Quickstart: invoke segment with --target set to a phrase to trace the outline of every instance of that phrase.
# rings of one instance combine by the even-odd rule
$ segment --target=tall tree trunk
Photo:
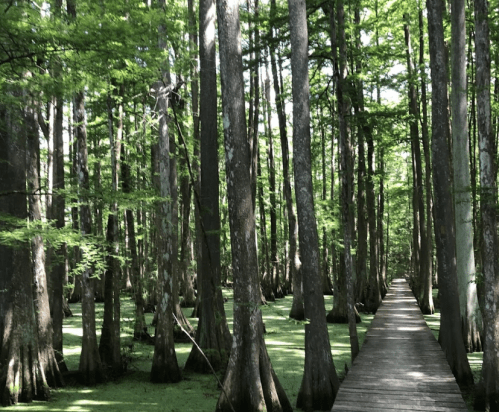
[[[329,260],[328,251],[329,253],[327,230],[325,225],[322,226],[322,244],[321,273],[323,288],[323,294],[328,295],[333,295],[332,283],[329,274]],[[327,201],[327,195],[328,189],[327,185],[326,148],[326,135],[325,126],[323,120],[323,109],[321,105],[319,113],[320,117],[321,145],[321,157],[322,179],[322,200],[325,204]]]
[[[435,207],[435,236],[437,249],[438,269],[441,303],[441,319],[439,341],[446,355],[447,360],[458,382],[462,384],[471,384],[473,380],[462,337],[456,265],[456,250],[451,185],[449,150],[448,143],[450,136],[448,113],[447,82],[447,66],[445,56],[444,34],[443,27],[443,3],[439,0],[427,0],[430,47],[430,63],[432,79],[432,140],[433,180]]]
[[[38,336],[38,358],[49,386],[56,387],[63,385],[63,381],[54,352],[52,323],[50,312],[47,279],[45,268],[45,253],[42,235],[35,235],[31,242],[31,256],[33,276],[33,288],[35,313]],[[27,143],[27,162],[27,179],[29,207],[29,217],[31,222],[41,222],[42,217],[40,193],[40,150],[37,119],[35,111],[29,107],[26,111]]]
[[[333,306],[326,316],[329,323],[348,323],[348,315],[346,285],[345,258],[344,249],[340,254],[340,261],[333,273],[333,283],[334,295]],[[343,99],[343,92],[338,77],[340,73],[338,54],[337,27],[335,18],[336,14],[333,2],[328,7],[324,7],[324,12],[329,15],[329,25],[331,44],[334,73],[336,73],[336,90],[337,98]],[[345,126],[345,133],[347,133],[347,126],[344,122],[343,106],[338,99],[338,117],[340,125],[340,133],[338,150],[341,152],[342,138],[342,127]],[[359,166],[362,170],[362,160],[360,156],[364,153],[364,147],[360,147],[363,142],[361,137],[359,145]],[[352,195],[352,187],[349,185],[349,197],[347,201],[351,203]],[[342,230],[344,221],[343,217],[343,203],[341,206],[341,224]],[[334,199],[334,185],[332,182],[331,191],[331,198]],[[341,185],[347,181],[343,180],[344,175],[342,173]],[[340,196],[343,202],[343,190]],[[359,202],[362,203],[364,199],[359,198]],[[334,250],[332,253],[334,260],[335,256]],[[342,8],[342,15],[344,19],[344,12]],[[358,288],[364,290],[363,285]],[[360,252],[362,260],[362,249]],[[343,7],[343,4],[337,5]],[[359,236],[363,236],[360,232]],[[334,240],[332,243],[334,248]]]
[[[94,385],[104,380],[104,371],[102,365],[97,343],[95,317],[95,304],[94,300],[95,292],[95,284],[92,278],[92,266],[87,256],[82,257],[88,261],[84,263],[84,270],[82,274],[82,322],[83,334],[79,368],[80,378],[83,384],[88,385]],[[80,205],[79,210],[80,232],[84,243],[87,236],[91,235],[92,224],[90,207],[88,203],[89,188],[88,155],[84,97],[84,93],[81,91],[76,94],[74,102],[76,115],[76,135],[78,155],[77,171],[78,183],[80,188],[79,199]]]
[[[414,186],[413,192],[414,204],[414,214],[417,227],[413,228],[417,231],[417,244],[415,239],[415,251],[417,258],[418,267],[415,268],[415,289],[418,302],[423,313],[432,313],[432,309],[429,301],[423,301],[425,285],[426,281],[429,276],[429,258],[430,260],[428,245],[426,219],[424,208],[424,202],[422,176],[421,153],[419,139],[419,128],[418,126],[419,114],[415,84],[411,59],[411,45],[409,25],[407,23],[404,27],[406,46],[406,55],[409,84],[409,112],[412,117],[410,127],[412,155],[413,160]],[[410,19],[407,15],[405,19]]]
[[[272,283],[274,295],[277,298],[282,298],[283,294],[280,283],[279,270],[279,265],[277,245],[277,213],[276,180],[273,136],[271,120],[270,93],[270,82],[267,64],[267,76],[264,87],[265,97],[267,104],[267,110],[268,146],[268,162],[269,180],[270,202],[270,255],[272,267]]]
[[[481,351],[481,343],[480,334],[482,320],[478,302],[475,278],[475,266],[473,242],[472,211],[470,187],[469,152],[467,121],[466,31],[465,18],[465,0],[453,0],[451,16],[452,30],[451,54],[452,58],[452,87],[451,94],[453,167],[454,175],[454,198],[456,237],[457,254],[456,259],[463,338],[467,352]]]
[[[424,56],[425,51],[424,38],[423,11],[419,10],[418,16],[419,26],[419,59],[421,82],[422,127],[422,139],[425,162],[425,168],[426,220],[426,234],[427,238],[426,245],[427,247],[426,256],[428,260],[428,270],[425,274],[421,304],[425,313],[432,314],[434,311],[434,307],[432,293],[433,280],[432,235],[432,222],[433,218],[432,213],[431,172],[431,166],[429,141],[427,105],[426,82],[426,75],[424,69],[425,65]]]
[[[266,219],[264,195],[262,178],[261,163],[260,151],[258,147],[257,164],[257,191],[260,217],[260,233],[261,257],[262,263],[260,263],[261,267],[258,272],[261,274],[261,286],[263,297],[262,303],[266,303],[266,301],[275,301],[275,298],[272,281],[272,273],[271,262],[267,232],[267,226]]]
[[[176,341],[190,341],[190,338],[185,335],[186,331],[192,338],[194,335],[194,329],[187,318],[181,310],[179,296],[180,273],[179,269],[178,248],[178,230],[179,226],[178,217],[179,213],[178,209],[178,191],[177,168],[177,147],[175,134],[170,133],[170,165],[171,169],[170,174],[170,178],[172,213],[172,218],[171,225],[173,229],[172,238],[172,276],[173,312],[175,316],[175,321],[181,330],[176,335]],[[177,122],[179,132],[181,129]],[[178,123],[178,121],[175,113],[175,117]]]
[[[347,111],[347,104],[345,100],[346,87],[347,83],[346,78],[347,48],[346,44],[344,2],[339,0],[334,9],[334,1],[324,10],[329,15],[333,62],[337,79],[336,94],[338,105],[339,133],[339,148],[340,156],[341,184],[340,202],[341,206],[341,224],[343,235],[343,250],[340,254],[341,260],[337,274],[337,281],[335,285],[335,297],[333,308],[328,314],[328,318],[339,315],[344,317],[345,312],[348,319],[352,361],[356,357],[359,351],[359,345],[356,328],[356,323],[361,320],[355,307],[354,274],[354,264],[351,252],[353,237],[354,217],[352,208],[353,196],[353,165],[349,132],[346,119]],[[338,32],[339,42],[336,41],[336,16],[338,23]],[[336,290],[339,284],[344,284],[343,291]]]
[[[489,19],[488,2],[483,0],[475,0],[475,30],[477,103],[478,111],[478,124],[480,167],[480,207],[482,215],[482,263],[483,267],[485,299],[484,326],[485,337],[481,386],[484,388],[483,401],[486,410],[499,411],[499,312],[496,305],[499,300],[499,270],[497,224],[497,167],[496,160],[497,150],[491,130],[490,83],[490,46],[488,17]]]
[[[181,213],[182,217],[181,224],[181,239],[179,265],[179,276],[181,281],[183,298],[181,304],[182,307],[194,307],[196,299],[193,283],[193,280],[189,270],[190,256],[191,233],[190,229],[191,203],[191,186],[189,177],[185,172],[181,178],[180,188],[181,196]],[[183,147],[182,151],[183,155],[181,159],[181,165],[184,172],[187,168],[187,159],[189,155],[187,150]]]
[[[469,125],[468,129],[469,135],[470,173],[470,187],[472,203],[472,225],[474,229],[474,236],[473,240],[475,255],[475,268],[482,267],[481,253],[475,253],[479,250],[479,246],[481,235],[481,226],[478,220],[477,205],[478,201],[477,190],[477,158],[476,154],[477,144],[477,121],[476,98],[476,87],[469,87],[470,97],[469,96],[470,106]],[[467,60],[469,65],[470,78],[469,79],[470,84],[476,84],[475,65],[475,60],[473,56],[475,52],[472,45],[475,40],[474,30],[470,30],[468,48],[468,56]],[[477,285],[477,290],[479,297],[479,305],[481,296],[482,296],[479,285]]]
[[[367,251],[368,227],[366,204],[366,191],[365,189],[366,183],[365,135],[364,130],[361,124],[358,129],[357,140],[358,154],[357,183],[357,236],[356,269],[356,290],[355,297],[358,302],[366,303],[368,290],[369,278],[367,271]],[[356,96],[354,105],[357,118],[363,122],[360,118],[363,116],[363,98],[363,84],[360,80],[362,69],[360,62],[356,63],[356,73],[359,78],[356,82]],[[356,2],[355,17],[356,25],[360,25],[359,1]],[[356,47],[361,48],[360,37],[360,28],[356,28]]]
[[[376,223],[376,209],[374,187],[374,141],[371,128],[367,127],[366,137],[368,149],[368,155],[367,159],[368,167],[367,174],[366,197],[369,232],[369,280],[368,295],[365,304],[365,311],[375,313],[381,303],[381,291],[379,275],[378,261],[377,257],[378,253],[377,248]]]
[[[52,271],[52,288],[53,296],[51,309],[52,313],[54,334],[53,343],[56,356],[61,372],[67,371],[67,367],[63,355],[63,340],[62,325],[64,316],[72,316],[67,300],[67,295],[64,289],[67,285],[68,276],[67,265],[67,258],[68,252],[66,243],[62,243],[56,253],[59,258],[54,264]],[[53,211],[57,229],[63,229],[65,226],[65,214],[66,206],[65,195],[57,191],[63,192],[65,188],[63,122],[63,113],[64,107],[62,99],[58,99],[56,106],[56,110],[54,154],[54,186]]]
[[[30,265],[30,246],[28,242],[20,242],[14,246],[2,246],[2,252],[6,252],[6,256],[1,255],[0,260],[3,264],[0,268],[1,301],[0,306],[1,314],[0,361],[0,404],[7,406],[22,402],[31,402],[35,399],[48,400],[49,390],[44,374],[44,367],[39,356],[37,327],[34,308],[33,275]],[[0,204],[0,210],[14,218],[26,220],[27,216],[26,187],[26,133],[20,126],[23,119],[21,113],[14,109],[0,105],[0,192],[11,193]],[[19,229],[14,225],[2,223],[2,229],[9,230]]]
[[[311,154],[309,85],[308,74],[308,32],[306,14],[306,4],[304,0],[289,0],[289,7],[292,55],[291,60],[293,100],[293,159],[298,219],[300,227],[299,238],[303,278],[305,317],[310,320],[305,326],[305,369],[297,401],[297,407],[306,410],[327,410],[331,408],[339,388],[339,382],[333,362],[326,320],[324,314],[324,302],[319,264],[320,260],[317,227],[314,212]]]
[[[385,177],[384,147],[379,147],[379,155],[378,153],[379,163],[378,170],[380,175],[379,180],[378,206],[377,225],[378,251],[378,261],[380,285],[382,298],[387,294],[387,275],[385,253],[384,219],[385,211],[384,177]]]
[[[65,313],[71,315],[64,288],[67,283],[67,278],[66,261],[68,252],[66,243],[62,243],[57,250],[51,250],[54,255],[51,263],[53,271],[49,272],[52,296],[50,298],[53,328],[53,345],[57,361],[61,372],[66,372],[67,368],[63,354],[63,319]],[[65,191],[65,177],[64,140],[63,136],[64,124],[64,100],[60,94],[55,97],[54,107],[55,111],[54,118],[53,135],[54,143],[53,148],[54,152],[53,159],[53,177],[52,218],[55,219],[55,226],[58,230],[65,228],[65,212],[66,206],[65,195],[59,192]],[[54,77],[58,76],[60,72],[60,67],[58,63],[54,71]],[[56,13],[61,12],[59,3]]]
[[[70,180],[72,185],[73,193],[78,193],[78,155],[77,126],[78,122],[77,117],[77,110],[75,102],[73,98],[72,109],[72,122],[69,128],[70,142],[70,157],[72,164],[70,175]],[[82,293],[82,280],[80,276],[74,275],[73,278],[73,286],[71,294],[69,298],[69,303],[76,303],[81,301]],[[71,209],[72,225],[73,230],[77,233],[80,229],[78,203],[77,195],[70,199],[73,205]],[[67,12],[68,16],[73,23],[76,19],[76,0],[69,0],[66,2]],[[70,265],[73,270],[81,259],[81,249],[76,245],[73,249],[72,260]]]
[[[249,56],[250,61],[249,80],[250,85],[249,96],[249,101],[247,137],[249,142],[251,161],[250,170],[253,208],[255,213],[256,209],[257,185],[258,140],[254,138],[259,134],[257,130],[258,126],[255,121],[258,123],[259,86],[258,79],[258,74],[259,62],[257,61],[256,54],[253,49],[255,48],[255,40],[258,30],[258,24],[253,25],[254,14],[257,9],[257,0],[248,0],[246,2],[249,18],[248,22],[249,40],[249,47],[250,51]],[[255,5],[251,2],[255,1]]]
[[[92,229],[94,234],[98,236],[103,236],[103,210],[104,204],[103,200],[98,197],[92,202],[93,225]],[[96,160],[93,164],[93,170],[91,182],[93,193],[102,193],[101,162],[101,156],[97,155]],[[99,276],[94,277],[95,289],[95,302],[100,303],[104,302],[105,284],[105,278],[104,273],[98,273]],[[100,145],[100,136],[96,134],[92,134],[91,145],[93,153],[98,153],[98,148]]]
[[[289,249],[289,276],[291,279],[293,291],[293,302],[289,317],[298,320],[304,320],[304,312],[302,286],[300,267],[301,263],[299,258],[297,245],[298,241],[298,225],[293,205],[292,193],[289,166],[289,148],[286,127],[286,120],[284,98],[282,89],[283,83],[280,88],[276,58],[276,50],[275,46],[271,46],[270,50],[271,66],[279,127],[282,156],[283,169],[284,191],[288,223]],[[276,0],[271,0],[271,21],[274,21],[276,14]],[[275,38],[273,26],[270,31],[271,38]]]
[[[116,325],[114,319],[114,291],[115,285],[119,280],[120,266],[118,258],[119,252],[119,231],[118,208],[117,202],[113,201],[110,208],[106,233],[106,237],[108,253],[106,259],[106,270],[104,276],[104,316],[101,336],[99,346],[99,352],[101,357],[101,361],[115,374],[121,373],[122,366],[121,361],[120,345],[115,344],[116,328],[120,325]],[[123,133],[123,104],[119,103],[118,125],[115,137],[114,130],[113,101],[110,95],[108,95],[108,128],[110,141],[111,161],[112,187],[113,196],[116,200],[118,193],[118,189],[119,159],[121,142]],[[117,345],[118,351],[114,350]],[[124,93],[120,93],[122,98]]]
[[[347,303],[347,310],[352,361],[355,359],[359,351],[359,345],[356,327],[357,317],[354,298],[353,271],[354,271],[351,252],[352,240],[353,216],[351,212],[351,207],[353,192],[352,184],[353,178],[351,151],[351,146],[346,119],[347,111],[347,105],[345,100],[346,84],[346,46],[344,5],[343,0],[338,0],[337,5],[337,13],[339,36],[339,72],[337,88],[337,93],[339,120],[340,138],[342,179],[341,186],[341,199],[342,219],[344,243],[344,254],[345,276]],[[331,9],[331,19],[333,13]]]
[[[145,303],[143,293],[143,281],[139,265],[139,258],[137,250],[137,245],[134,214],[132,209],[126,209],[125,213],[126,223],[128,231],[130,256],[131,258],[131,268],[135,306],[134,337],[135,340],[141,340],[150,341],[150,336],[148,333],[145,319],[144,310]],[[122,159],[121,164],[123,183],[123,193],[132,193],[131,180],[131,175],[130,154],[127,159]]]
[[[155,345],[150,378],[153,383],[177,382],[181,379],[181,375],[174,347],[173,324],[173,317],[174,303],[172,286],[174,281],[173,266],[173,213],[171,201],[172,192],[170,176],[171,172],[170,159],[170,143],[167,119],[170,95],[172,90],[171,81],[168,69],[168,62],[163,62],[166,67],[162,68],[162,81],[158,81],[155,86],[159,119],[159,146],[157,155],[159,160],[159,193],[162,199],[157,206],[158,238],[158,283],[159,289],[157,311],[157,321],[155,337]],[[167,36],[165,22],[160,22],[158,47],[163,53],[167,51],[166,40]],[[159,7],[164,14],[165,8],[165,0],[158,0]]]
[[[220,48],[220,68],[222,87],[223,120],[226,160],[226,171],[234,284],[234,338],[229,362],[224,381],[224,389],[218,401],[216,411],[249,411],[265,409],[270,412],[293,410],[272,368],[263,336],[263,319],[259,308],[260,290],[258,283],[258,267],[255,237],[255,219],[252,200],[250,169],[250,152],[246,132],[244,100],[244,85],[241,49],[241,36],[239,16],[239,2],[235,0],[217,0],[217,7],[219,44]]]
[[[200,127],[198,78],[197,61],[191,67],[191,88],[193,115],[193,137],[194,143],[193,170],[195,175],[195,179],[193,183],[193,187],[195,198],[195,228],[196,232],[194,246],[196,265],[196,269],[198,277],[202,269],[202,252],[203,236],[201,218],[201,212],[199,209],[199,203],[198,199],[201,191],[200,149],[200,135],[199,131]],[[189,20],[189,31],[190,49],[197,54],[198,40],[193,0],[188,0]],[[198,316],[201,278],[197,277],[197,293],[196,301],[192,316]]]
[[[221,277],[220,246],[220,214],[218,158],[217,107],[217,98],[215,30],[216,7],[213,0],[202,0],[199,6],[200,36],[200,75],[201,97],[200,103],[201,133],[201,190],[199,202],[199,208],[202,212],[201,218],[202,228],[201,236],[202,254],[202,265],[198,271],[198,284],[202,283],[198,296],[201,300],[201,311],[196,334],[196,343],[205,353],[210,363],[216,371],[226,369],[232,342],[226,319],[220,287]],[[211,369],[195,345],[193,346],[185,366],[186,369],[200,372],[209,373]]]

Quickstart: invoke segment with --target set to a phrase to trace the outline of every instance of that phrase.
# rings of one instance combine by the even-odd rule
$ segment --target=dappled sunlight
[[[407,373],[407,375],[413,378],[417,378],[420,379],[425,377],[425,374],[420,372],[411,371]]]

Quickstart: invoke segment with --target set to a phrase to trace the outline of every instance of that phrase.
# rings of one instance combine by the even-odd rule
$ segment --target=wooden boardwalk
[[[392,284],[372,323],[360,352],[340,388],[331,412],[375,412],[424,411],[467,412],[468,410],[442,350],[425,322],[414,297],[405,279],[395,279]]]

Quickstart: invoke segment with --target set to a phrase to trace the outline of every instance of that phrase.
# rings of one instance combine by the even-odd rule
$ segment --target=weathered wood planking
[[[395,279],[390,289],[372,322],[361,351],[341,385],[331,412],[382,412],[415,411],[468,412],[467,408],[457,384],[439,344],[426,324],[413,295],[405,279]]]

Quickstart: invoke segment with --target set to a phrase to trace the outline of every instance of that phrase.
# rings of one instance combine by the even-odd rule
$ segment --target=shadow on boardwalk
[[[439,344],[426,324],[413,295],[405,279],[394,279],[390,288],[372,323],[360,352],[341,386],[332,410],[334,412],[374,412],[423,411],[468,412],[467,408],[457,384]]]

